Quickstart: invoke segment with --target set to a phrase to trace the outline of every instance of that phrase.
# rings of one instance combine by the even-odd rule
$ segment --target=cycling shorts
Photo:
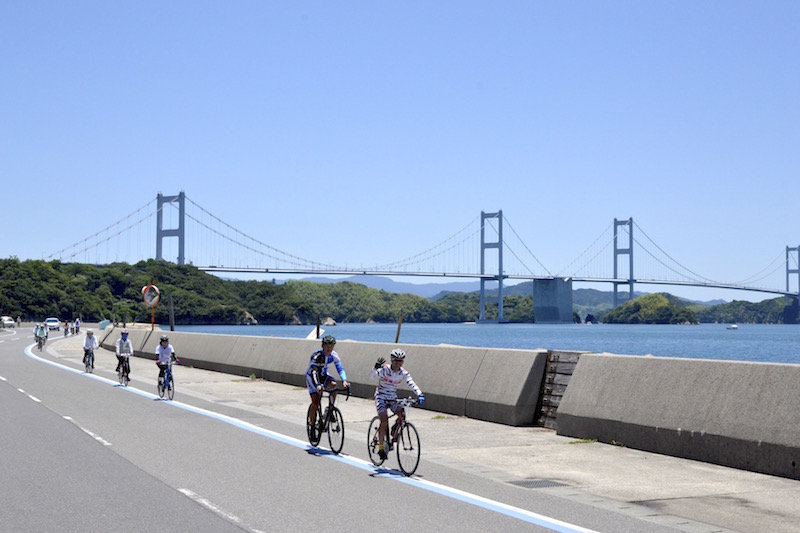
[[[385,412],[390,408],[393,413],[397,413],[404,409],[402,405],[397,398],[389,399],[385,399],[380,397],[376,397],[375,400],[376,409],[378,413]]]
[[[314,385],[310,374],[306,374],[306,379],[307,387],[309,394],[313,394],[317,393],[317,389]],[[323,387],[325,389],[329,388],[329,384],[334,381],[335,381],[333,377],[329,375],[326,375],[324,380]]]

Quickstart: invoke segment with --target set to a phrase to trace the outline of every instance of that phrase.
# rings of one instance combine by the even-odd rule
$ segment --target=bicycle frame
[[[127,386],[129,378],[130,369],[129,364],[129,354],[121,354],[122,361],[118,372],[119,382],[122,385]]]
[[[86,360],[85,364],[86,372],[87,372],[91,373],[93,364],[94,356],[93,349],[89,349],[86,353]]]
[[[173,362],[171,360],[165,365],[163,377],[163,382],[160,382],[157,387],[160,398],[164,398],[165,392],[169,400],[174,399],[174,379],[172,371],[172,366]],[[177,358],[175,362],[179,362]]]
[[[334,393],[339,392],[347,392],[346,402],[349,398],[350,394],[350,389],[337,388],[335,389],[323,389],[320,393],[320,399],[316,408],[316,419],[313,425],[311,423],[311,414],[313,411],[313,402],[309,407],[307,415],[307,435],[311,446],[316,447],[319,443],[321,439],[322,433],[327,431],[332,453],[338,454],[341,451],[344,440],[344,423],[343,418],[339,409],[335,407],[335,398]],[[323,413],[322,404],[326,393],[329,401]]]
[[[398,401],[402,407],[404,415],[401,420],[398,411],[387,417],[386,440],[384,444],[384,451],[395,449],[400,470],[407,476],[411,476],[416,470],[419,463],[420,453],[420,444],[418,432],[413,424],[408,421],[407,407],[417,404],[417,399],[410,397]],[[386,460],[388,453],[381,458],[379,452],[380,447],[379,438],[380,416],[375,416],[370,422],[367,433],[367,444],[369,457],[375,466],[380,466]],[[392,427],[387,423],[394,418],[398,419]]]

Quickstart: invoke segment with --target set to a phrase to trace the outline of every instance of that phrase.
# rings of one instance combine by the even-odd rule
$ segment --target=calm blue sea
[[[400,331],[400,343],[423,345],[452,344],[466,346],[529,349],[537,348],[605,352],[620,354],[747,361],[800,364],[800,325],[758,325],[740,324],[738,330],[728,330],[724,324],[678,325],[567,325],[511,324],[403,324]],[[304,338],[316,328],[309,326],[176,326],[176,330],[221,334]],[[394,342],[397,334],[397,324],[340,324],[322,329],[339,340],[346,339],[373,342]]]

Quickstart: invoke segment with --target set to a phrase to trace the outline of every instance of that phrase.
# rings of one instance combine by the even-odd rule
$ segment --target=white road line
[[[105,440],[91,431],[87,429],[80,426],[78,426],[81,430],[99,442],[105,446],[111,446],[111,443]]]
[[[252,533],[265,533],[259,530],[251,528],[243,523],[243,521],[237,516],[224,510],[217,505],[202,497],[190,490],[185,488],[181,488],[177,490],[195,502],[221,517],[238,525],[248,530]]]
[[[374,466],[371,462],[343,454],[329,454],[324,457],[357,467],[379,476],[388,478],[478,507],[561,533],[597,533],[596,531],[520,508],[485,498],[481,496],[436,483],[406,476],[401,473]],[[166,405],[216,419],[234,426],[304,450],[312,449],[306,441],[278,433],[235,418],[177,401],[163,401]],[[82,371],[35,356],[31,350],[34,345],[29,345],[24,352],[32,359],[115,386],[118,382],[92,374],[86,374]],[[153,399],[158,399],[157,395],[131,387],[119,389]]]

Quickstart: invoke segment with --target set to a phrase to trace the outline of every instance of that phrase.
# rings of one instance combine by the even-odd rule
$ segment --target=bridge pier
[[[551,279],[533,279],[533,302],[534,314],[536,323],[546,324],[551,323],[573,323],[573,297],[572,280],[568,278],[553,278]]]

